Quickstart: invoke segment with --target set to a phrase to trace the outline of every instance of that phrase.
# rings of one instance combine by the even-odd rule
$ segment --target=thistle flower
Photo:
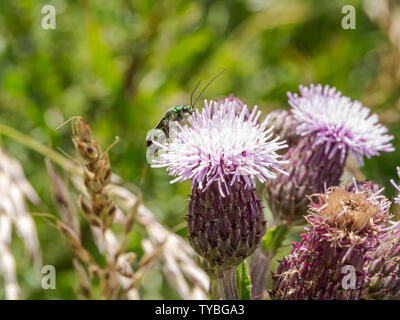
[[[329,187],[338,184],[343,171],[345,160],[348,154],[356,158],[358,165],[363,165],[363,156],[369,158],[382,152],[390,152],[394,150],[390,142],[394,138],[387,134],[387,128],[378,123],[378,115],[370,114],[370,110],[357,101],[351,101],[349,97],[342,96],[341,92],[328,86],[312,85],[308,87],[300,86],[300,95],[288,93],[292,116],[297,124],[296,133],[302,137],[298,142],[291,146],[283,159],[290,161],[282,168],[290,175],[279,175],[274,181],[267,184],[267,194],[271,208],[276,220],[284,220],[288,222],[298,222],[307,210],[307,204],[306,195],[322,192],[324,187]]]
[[[306,219],[311,225],[302,236],[301,243],[294,242],[291,253],[281,261],[277,274],[273,275],[273,288],[271,295],[276,299],[298,300],[303,299],[339,299],[354,300],[361,299],[364,293],[367,274],[364,268],[365,263],[370,259],[371,252],[376,248],[378,241],[377,236],[390,217],[389,210],[390,202],[381,194],[382,188],[377,192],[372,191],[366,184],[361,187],[357,185],[349,187],[332,187],[322,194],[315,194],[309,197],[311,202]]]
[[[279,167],[284,163],[277,151],[287,146],[277,137],[273,138],[272,128],[266,129],[268,118],[263,123],[258,123],[260,114],[256,106],[250,114],[246,105],[241,106],[237,99],[230,98],[217,102],[206,103],[202,113],[196,111],[188,120],[191,126],[179,126],[174,138],[166,145],[157,144],[164,150],[152,167],[167,167],[169,174],[178,177],[170,183],[191,179],[192,183],[192,191],[187,219],[189,240],[195,251],[203,257],[208,268],[220,278],[230,278],[224,284],[230,286],[234,281],[234,269],[257,248],[265,231],[265,223],[261,203],[255,195],[256,179],[263,183],[275,177],[277,172],[284,173]],[[222,289],[224,298],[237,298],[237,293],[228,294],[232,287]]]
[[[324,145],[326,153],[331,160],[336,153],[340,153],[340,160],[344,163],[346,152],[355,157],[359,166],[363,165],[363,156],[369,158],[382,152],[391,152],[395,150],[390,142],[394,137],[387,134],[387,128],[378,122],[379,118],[377,114],[370,114],[370,109],[363,106],[361,102],[351,100],[333,87],[318,85],[316,86],[312,85],[309,87],[300,86],[301,97],[295,94],[288,93],[289,99],[289,103],[292,107],[292,111],[295,119],[300,123],[297,129],[298,134],[304,136],[311,134],[315,135],[313,146]]]
[[[158,147],[166,151],[161,154],[159,160],[154,160],[152,167],[158,168],[166,167],[170,175],[178,177],[170,183],[192,180],[192,190],[194,186],[201,190],[206,190],[215,182],[222,197],[229,193],[229,188],[236,182],[244,183],[249,190],[256,187],[256,178],[262,183],[275,178],[277,173],[287,174],[279,167],[286,162],[279,159],[282,157],[276,151],[287,146],[284,141],[279,141],[279,137],[272,138],[272,128],[266,129],[268,118],[261,124],[256,124],[261,112],[254,108],[247,121],[243,118],[248,110],[245,105],[238,117],[234,108],[234,102],[229,102],[223,105],[210,103],[205,102],[205,107],[201,114],[197,110],[188,120],[191,126],[178,126],[178,131],[175,138],[166,145],[157,144]]]

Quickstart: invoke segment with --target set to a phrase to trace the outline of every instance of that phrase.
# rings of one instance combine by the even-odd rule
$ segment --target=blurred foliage
[[[56,131],[58,125],[72,116],[81,115],[87,119],[104,148],[111,143],[117,135],[121,140],[110,152],[113,171],[128,181],[142,188],[146,205],[154,211],[160,221],[172,228],[182,222],[182,217],[186,214],[188,183],[170,185],[166,170],[150,169],[142,176],[146,165],[144,140],[148,130],[152,129],[169,106],[188,103],[191,91],[200,79],[203,84],[223,69],[228,69],[205,93],[206,98],[215,99],[234,93],[251,106],[257,104],[264,113],[277,108],[288,108],[286,91],[297,91],[299,84],[320,83],[334,85],[346,95],[359,100],[379,114],[395,136],[398,147],[400,98],[399,77],[392,71],[399,66],[397,50],[380,24],[371,20],[364,9],[365,1],[277,0],[188,1],[180,0],[1,0],[0,8],[0,122],[12,126],[42,143],[54,148],[60,147],[75,158],[68,125]],[[18,262],[18,272],[23,298],[72,299],[77,285],[71,261],[72,255],[57,230],[40,217],[35,217],[43,253],[43,262],[57,268],[57,290],[42,290],[40,280],[24,251],[22,241],[15,241],[12,248]],[[42,202],[38,207],[31,207],[31,211],[56,213],[49,189],[49,181],[42,156],[5,137],[1,141],[6,150],[22,162],[28,178],[41,196]],[[386,194],[393,196],[393,189],[388,183],[400,161],[397,151],[367,160],[362,172],[368,177],[388,186]],[[146,277],[141,290],[143,298],[177,298],[156,269]],[[44,31],[41,26],[41,7],[47,4],[55,5],[57,13],[57,29]],[[346,4],[354,4],[357,14],[357,30],[344,30],[341,26],[341,7]],[[132,233],[131,248],[140,254],[141,229]],[[185,236],[185,228],[177,232]]]

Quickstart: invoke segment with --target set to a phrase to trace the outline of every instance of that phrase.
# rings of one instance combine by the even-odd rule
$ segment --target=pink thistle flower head
[[[392,184],[397,190],[399,192],[396,198],[394,198],[394,202],[398,204],[400,204],[400,186],[395,183],[393,179],[390,180],[390,181]],[[400,167],[397,167],[397,171],[399,178],[400,176]]]
[[[239,113],[234,99],[226,99],[222,102],[205,101],[205,107],[200,114],[198,110],[188,119],[189,125],[182,126],[178,124],[167,144],[158,146],[163,149],[158,160],[153,161],[152,167],[166,167],[169,174],[176,177],[171,183],[188,180],[192,180],[192,187],[205,190],[215,182],[222,196],[229,193],[230,187],[236,182],[243,182],[248,188],[255,188],[256,178],[262,183],[275,178],[277,172],[285,173],[279,167],[284,163],[277,151],[286,147],[285,141],[280,141],[280,137],[273,137],[272,127],[267,129],[268,116],[262,123],[257,122],[261,114],[256,105],[250,114],[245,104]]]
[[[351,100],[333,87],[312,84],[308,87],[300,86],[300,96],[296,94],[288,93],[289,103],[292,108],[292,112],[295,118],[299,123],[297,130],[298,134],[304,136],[311,134],[315,134],[315,145],[325,144],[325,153],[327,153],[331,159],[337,152],[341,152],[341,160],[343,163],[347,152],[354,156],[359,166],[363,165],[363,156],[369,157],[379,155],[379,152],[391,152],[395,150],[390,142],[394,137],[387,134],[387,128],[378,122],[379,119],[377,114],[370,114],[370,109],[363,106],[361,102]]]

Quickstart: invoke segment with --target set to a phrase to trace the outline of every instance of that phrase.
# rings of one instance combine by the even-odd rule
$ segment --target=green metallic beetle
[[[162,130],[167,138],[169,137],[169,126],[170,122],[176,121],[181,124],[183,124],[195,110],[195,106],[198,100],[210,84],[225,71],[225,69],[217,75],[208,83],[197,97],[194,103],[192,102],[193,95],[201,82],[198,82],[191,94],[190,103],[189,105],[178,105],[171,108],[167,111],[165,113],[154,129],[153,132],[158,129],[158,130]],[[146,140],[146,146],[148,147],[152,145],[154,137],[151,133]]]
[[[178,121],[181,124],[188,119],[188,118],[194,111],[195,110],[194,105],[183,105],[179,106],[179,105],[173,107],[166,112],[156,126],[154,130],[161,130],[165,132],[166,137],[169,137],[169,126],[170,122]],[[148,148],[152,143],[152,135],[150,135],[150,137],[146,140],[146,144]]]

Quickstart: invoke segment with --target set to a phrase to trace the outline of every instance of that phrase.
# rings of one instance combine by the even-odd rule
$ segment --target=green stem
[[[219,282],[220,288],[220,292],[223,300],[239,300],[239,298],[236,279],[236,269],[235,267],[226,271],[217,273],[216,276]]]
[[[210,287],[209,292],[210,290],[210,296],[212,300],[219,300],[223,297],[221,297],[220,288],[219,282],[214,273],[208,272],[210,283]]]
[[[270,268],[270,265],[274,255],[273,253],[266,251],[263,252],[261,249],[257,249],[254,255],[251,267],[251,274],[252,290],[251,294],[253,300],[262,300],[264,292],[266,286]]]
[[[79,174],[80,173],[78,167],[74,163],[52,149],[40,143],[28,136],[24,134],[13,128],[3,124],[0,124],[0,133],[13,139],[18,142],[50,159],[68,171]]]
[[[262,241],[261,247],[257,249],[254,255],[251,267],[252,298],[255,300],[262,299],[267,282],[270,271],[271,262],[285,239],[289,229],[288,225],[286,223],[282,223],[276,225],[268,230]]]

